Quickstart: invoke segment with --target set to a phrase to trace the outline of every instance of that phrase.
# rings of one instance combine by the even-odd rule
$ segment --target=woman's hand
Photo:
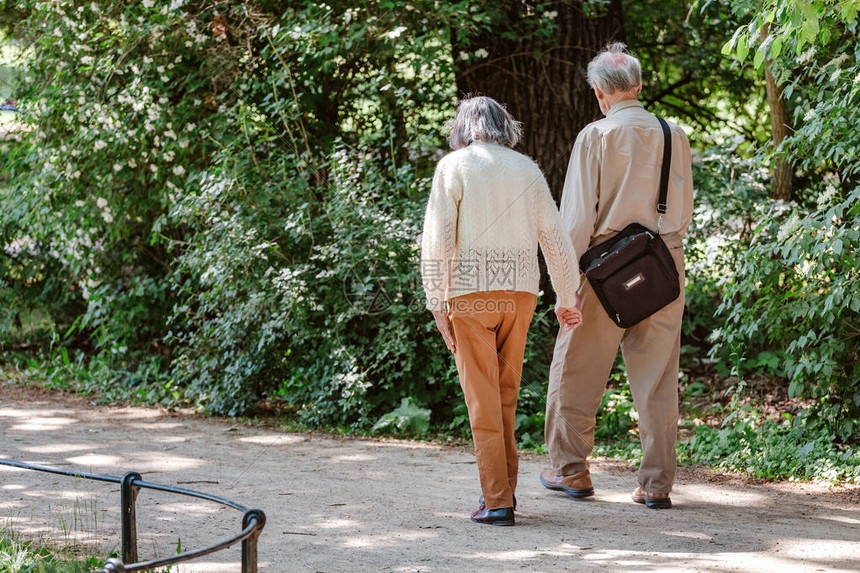
[[[581,301],[579,296],[577,293],[575,306],[566,308],[556,308],[555,313],[559,321],[560,327],[564,327],[567,332],[578,327],[582,322],[582,314],[580,308]]]
[[[454,337],[448,317],[444,311],[433,311],[433,315],[438,329],[441,334],[446,345],[452,353],[456,353],[456,346]]]

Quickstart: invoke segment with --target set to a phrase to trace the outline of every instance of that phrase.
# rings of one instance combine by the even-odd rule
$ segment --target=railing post
[[[138,561],[136,521],[136,516],[135,503],[139,488],[134,482],[142,479],[142,476],[136,472],[128,472],[123,476],[121,484],[121,495],[122,517],[121,521],[122,531],[122,562],[118,565],[127,564],[132,564]],[[124,568],[116,570],[124,572]]]
[[[248,538],[242,541],[242,573],[257,573],[257,540],[265,524],[266,520],[264,512],[258,509],[251,509],[244,514],[242,524],[243,530],[248,527],[252,520],[257,521],[257,526]]]

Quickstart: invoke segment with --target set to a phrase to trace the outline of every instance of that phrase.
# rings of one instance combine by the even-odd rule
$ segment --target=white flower
[[[399,37],[407,28],[404,26],[399,26],[386,33],[385,36],[392,39]]]
[[[800,229],[801,225],[801,221],[797,214],[793,212],[786,222],[779,228],[777,235],[777,241],[782,242],[794,235],[796,231]]]
[[[853,81],[854,84],[856,84],[860,83],[860,73],[858,73],[855,77]]]
[[[173,168],[173,173],[178,176],[185,174],[185,170],[183,166],[179,165],[175,165]]]
[[[549,11],[544,13],[544,17],[550,20],[554,20],[558,15],[558,11]]]
[[[154,0],[142,0],[142,5],[146,8],[148,9],[153,7],[154,3]]]
[[[111,213],[108,211],[104,211],[100,214],[105,222],[110,223],[113,221],[113,217]]]
[[[172,162],[175,156],[175,155],[174,151],[170,150],[166,150],[163,155],[163,159],[167,162]]]
[[[817,113],[815,109],[809,109],[806,113],[804,117],[804,121],[809,121],[814,118],[817,117]]]
[[[151,163],[149,166],[150,171],[154,173],[157,173],[158,169],[157,165]]]
[[[169,77],[165,75],[161,75],[163,76],[160,76],[160,80],[165,83],[169,82]]]
[[[837,69],[831,74],[830,78],[830,82],[836,82],[839,80],[841,73],[841,69]]]
[[[61,38],[63,37],[62,32],[59,28],[55,28],[53,31],[53,35],[59,38]]]
[[[475,51],[475,56],[478,58],[485,58],[489,55],[487,50],[483,48],[479,49]]]
[[[194,44],[191,40],[186,40],[185,45],[185,47],[190,48],[192,48]]]
[[[183,139],[179,141],[179,144],[180,148],[185,149],[188,147],[188,141],[187,139]]]
[[[832,184],[828,184],[823,192],[818,195],[817,202],[819,208],[823,207],[829,204],[837,192],[836,188]]]
[[[158,73],[164,73],[165,71],[165,66],[163,65],[159,65],[156,69]]]
[[[829,61],[824,67],[831,66],[831,65],[837,67],[835,68],[840,68],[844,62],[848,59],[848,53],[843,53]]]
[[[83,207],[85,204],[86,203],[82,200],[76,200],[74,204],[77,207]]]
[[[102,140],[97,140],[94,145],[94,150],[98,151],[99,150],[106,148],[108,146],[107,143]]]
[[[130,167],[135,168],[136,166],[136,160],[132,158],[128,160],[128,163]]]
[[[107,205],[108,203],[106,199],[101,197],[100,196],[97,200],[97,205],[100,209],[104,209]]]
[[[113,169],[115,172],[119,172],[122,168],[122,165],[121,165],[117,163],[113,165]]]
[[[144,64],[148,64],[147,65],[153,62],[153,60],[152,58],[148,56],[144,56],[143,60]]]
[[[469,54],[466,52],[461,51],[459,55],[460,59],[463,60],[468,60],[469,58]]]
[[[72,179],[76,179],[80,177],[80,173],[81,174],[79,170],[76,170],[71,176]]]
[[[801,64],[806,64],[815,56],[816,52],[814,45],[805,52],[799,56],[797,61]]]

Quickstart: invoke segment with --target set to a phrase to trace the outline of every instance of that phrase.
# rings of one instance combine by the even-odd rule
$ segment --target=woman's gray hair
[[[609,94],[620,92],[626,92],[637,88],[642,84],[640,62],[628,53],[624,43],[617,42],[607,45],[589,64],[587,70],[587,80],[590,86],[595,86],[603,92]]]
[[[476,141],[480,141],[499,144],[512,148],[516,146],[520,139],[522,127],[503,106],[491,98],[484,96],[476,96],[463,99],[458,103],[455,117],[447,123],[449,145],[452,150],[460,149]]]

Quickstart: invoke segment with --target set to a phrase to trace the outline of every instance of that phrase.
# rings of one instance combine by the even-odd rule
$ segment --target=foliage
[[[7,536],[5,530],[0,530],[0,571],[7,573],[80,573],[100,568],[104,564],[98,557],[92,557],[85,559],[56,552],[44,547],[36,547],[30,542],[21,543]]]
[[[855,447],[834,445],[835,436],[816,423],[808,410],[798,417],[784,412],[781,423],[763,419],[760,413],[748,403],[742,403],[739,399],[745,389],[742,380],[736,388],[732,402],[728,407],[729,412],[718,429],[704,424],[696,427],[694,435],[686,442],[679,444],[681,463],[704,463],[717,469],[734,471],[759,478],[812,480],[834,483],[846,481],[860,484],[860,451]]]
[[[403,432],[408,432],[417,435],[425,434],[429,430],[430,410],[418,407],[413,401],[411,397],[407,397],[402,399],[400,406],[394,410],[384,415],[375,423],[371,429],[372,432],[386,431]]]
[[[791,160],[802,177],[798,204],[764,201],[754,205],[755,225],[749,247],[736,255],[734,272],[724,276],[719,285],[726,292],[719,310],[726,324],[712,333],[718,349],[727,352],[767,350],[781,356],[779,373],[789,379],[789,395],[816,398],[818,421],[826,425],[828,434],[846,440],[856,437],[860,412],[860,360],[855,339],[860,328],[860,286],[857,253],[860,243],[860,217],[857,156],[860,151],[860,136],[853,127],[858,121],[857,103],[860,98],[860,54],[857,50],[857,2],[770,0],[755,4],[748,26],[740,27],[723,49],[743,62],[754,49],[754,67],[761,68],[768,62],[783,87],[783,96],[793,101],[796,130],[775,152]]]

